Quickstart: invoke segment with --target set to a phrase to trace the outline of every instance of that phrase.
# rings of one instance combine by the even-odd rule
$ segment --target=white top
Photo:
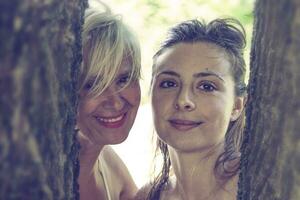
[[[108,180],[107,174],[104,172],[107,171],[105,166],[103,163],[103,162],[100,161],[100,156],[98,159],[98,168],[102,181],[103,181],[106,193],[106,200],[112,200],[112,198],[110,194],[107,180]]]

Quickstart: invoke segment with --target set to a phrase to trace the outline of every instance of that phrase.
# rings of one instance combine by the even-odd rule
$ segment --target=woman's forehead
[[[153,70],[157,73],[166,70],[174,70],[180,72],[186,73],[190,72],[193,73],[205,71],[208,69],[211,71],[221,71],[218,73],[227,74],[230,70],[231,64],[225,51],[215,45],[204,43],[199,42],[199,43],[190,44],[184,43],[176,45],[167,49],[160,55],[156,58],[154,68]]]

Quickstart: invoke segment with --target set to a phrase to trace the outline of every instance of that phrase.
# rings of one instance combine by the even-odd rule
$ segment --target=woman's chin
[[[122,133],[120,134],[110,135],[113,137],[108,138],[109,142],[109,145],[115,145],[119,144],[123,142],[127,139],[129,134],[126,134]]]

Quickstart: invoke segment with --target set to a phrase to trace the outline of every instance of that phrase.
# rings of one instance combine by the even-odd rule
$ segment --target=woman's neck
[[[92,175],[94,171],[95,165],[97,164],[97,160],[101,151],[103,150],[104,145],[101,145],[93,143],[86,137],[81,134],[77,137],[79,141],[80,145],[79,155],[80,169],[79,180],[83,181],[90,178],[89,174],[90,175]]]
[[[90,168],[94,166],[98,158],[100,153],[103,148],[103,146],[95,147],[97,146],[91,147],[82,147],[82,145],[79,152],[79,156],[80,168]]]
[[[226,185],[222,187],[216,177],[214,171],[216,161],[218,157],[223,150],[223,145],[218,146],[213,148],[205,151],[185,152],[180,152],[170,147],[169,148],[170,157],[173,169],[176,176],[176,180],[173,188],[172,189],[174,195],[182,199],[188,200],[201,199],[222,199],[219,194],[218,198],[214,198],[217,193],[222,190],[224,194],[227,193],[231,193],[232,188],[236,188],[236,184],[234,182],[232,187],[230,185],[233,180],[230,180]],[[224,197],[224,199],[235,199],[235,194],[233,198]],[[227,188],[231,191],[226,192]]]

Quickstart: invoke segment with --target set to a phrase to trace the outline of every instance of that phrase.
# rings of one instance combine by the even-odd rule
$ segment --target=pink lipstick
[[[117,128],[121,127],[124,123],[126,119],[126,113],[123,114],[115,117],[101,117],[97,116],[95,117],[98,122],[98,123],[107,128]]]
[[[187,120],[176,119],[173,119],[169,120],[169,121],[171,125],[171,126],[180,131],[187,131],[197,127],[202,124],[202,122],[198,122]]]

